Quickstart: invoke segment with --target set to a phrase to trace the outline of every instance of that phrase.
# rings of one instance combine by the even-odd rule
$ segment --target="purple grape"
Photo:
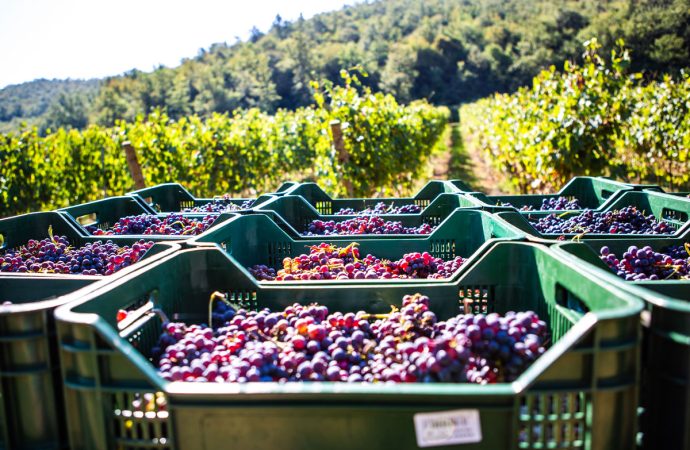
[[[584,233],[595,234],[672,234],[676,231],[665,221],[658,220],[651,214],[646,216],[634,206],[629,206],[616,211],[596,212],[587,209],[578,215],[565,218],[555,214],[551,214],[536,220],[530,220],[535,229],[541,233],[554,234],[575,233],[580,234]]]
[[[379,202],[372,208],[370,207],[363,210],[357,211],[352,208],[342,208],[333,214],[336,215],[371,215],[394,214],[416,214],[422,211],[422,207],[414,204],[401,205],[403,206],[386,205],[384,202]]]
[[[631,246],[619,258],[606,247],[602,247],[600,251],[600,257],[609,267],[616,274],[627,281],[658,280],[690,279],[690,244],[684,246],[671,246],[660,252],[656,252],[649,245],[640,249],[635,246]]]
[[[299,281],[322,280],[375,279],[443,279],[449,278],[467,261],[462,257],[458,256],[450,260],[433,257],[429,252],[404,254],[401,259],[394,261],[379,258],[373,255],[369,254],[362,258],[356,243],[341,248],[325,243],[310,247],[310,253],[283,259],[283,268],[279,270],[263,265],[256,265],[249,268],[250,274],[260,281]]]
[[[7,250],[0,255],[0,272],[50,273],[92,275],[109,275],[140,260],[148,249],[153,246],[153,242],[141,240],[131,246],[119,246],[111,241],[102,242],[98,241],[76,248],[72,247],[65,236],[53,236],[40,241],[30,240],[27,244],[14,249]]]
[[[388,221],[376,215],[369,215],[354,218],[338,222],[331,220],[326,221],[317,219],[309,223],[304,234],[308,236],[327,235],[346,235],[369,234],[429,234],[436,228],[428,224],[423,224],[418,227],[404,227],[400,221]]]
[[[437,321],[429,308],[429,297],[417,294],[404,296],[401,309],[375,318],[363,312],[353,313],[329,312],[326,307],[314,304],[306,306],[295,304],[276,314],[267,309],[252,311],[234,308],[219,301],[213,307],[213,329],[203,324],[165,323],[158,343],[151,353],[163,378],[170,381],[209,382],[301,382],[322,381],[357,383],[366,382],[406,383],[413,382],[467,382],[481,384],[513,381],[537,358],[544,353],[548,337],[548,327],[534,312],[479,315],[461,314],[446,321]]]
[[[93,235],[194,235],[200,234],[206,230],[214,223],[217,218],[215,215],[208,215],[200,219],[196,219],[183,216],[179,214],[168,214],[161,217],[157,215],[147,214],[143,214],[135,216],[127,216],[120,219],[111,227],[105,230],[102,230],[94,226],[87,226],[86,228],[89,233]]]

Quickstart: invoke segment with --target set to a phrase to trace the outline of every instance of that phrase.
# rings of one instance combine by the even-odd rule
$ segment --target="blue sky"
[[[214,42],[235,42],[236,38],[246,39],[253,25],[265,32],[279,13],[285,20],[296,20],[301,12],[306,19],[318,13],[338,9],[344,5],[357,3],[352,0],[250,0],[240,1],[186,0],[119,0],[113,1],[91,0],[0,0],[0,87],[41,78],[88,78],[119,74],[134,68],[149,71],[159,65],[176,66],[182,58],[195,56],[200,48],[207,48]]]

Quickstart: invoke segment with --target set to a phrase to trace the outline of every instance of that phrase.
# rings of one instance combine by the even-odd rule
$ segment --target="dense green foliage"
[[[540,70],[579,57],[581,43],[596,35],[607,51],[613,48],[615,38],[624,38],[635,56],[633,70],[654,74],[675,72],[690,65],[690,5],[688,0],[386,0],[360,4],[290,23],[278,18],[266,34],[254,30],[249,41],[232,44],[215,44],[174,68],[160,68],[150,73],[134,71],[105,80],[93,104],[86,102],[89,122],[110,126],[120,119],[131,120],[162,107],[172,119],[178,119],[193,114],[206,118],[214,113],[230,112],[237,108],[256,108],[272,113],[278,108],[294,109],[311,103],[309,80],[323,78],[339,84],[339,70],[361,64],[370,75],[365,82],[374,89],[394,94],[402,102],[425,98],[434,104],[453,105],[499,92],[511,92],[530,83]],[[56,118],[46,119],[46,125],[54,129],[59,125],[74,126],[84,122],[83,113],[65,101]]]
[[[566,64],[562,73],[552,67],[536,76],[531,88],[523,88],[513,95],[499,94],[464,107],[461,112],[465,135],[488,152],[496,168],[507,173],[514,187],[523,192],[530,190],[553,190],[575,175],[609,175],[617,178],[656,183],[681,189],[690,187],[690,76],[682,71],[677,77],[665,76],[659,81],[645,82],[641,73],[628,71],[631,63],[628,51],[621,47],[611,52],[609,61],[602,58],[600,45],[594,40],[587,43],[583,65]]]
[[[167,114],[157,111],[131,122],[118,121],[114,127],[90,126],[83,131],[61,129],[42,138],[36,128],[15,134],[0,135],[0,215],[55,208],[108,196],[122,194],[134,186],[121,148],[124,141],[130,141],[135,149],[148,185],[176,180],[200,195],[226,193],[257,193],[269,191],[288,178],[316,180],[333,194],[370,195],[380,186],[403,189],[409,188],[416,174],[425,167],[426,159],[444,129],[449,117],[448,109],[420,102],[405,106],[399,105],[393,97],[359,86],[357,78],[343,72],[344,86],[315,86],[316,104],[293,111],[279,110],[273,116],[254,108],[235,111],[232,115],[212,113],[207,119],[194,115],[173,121]],[[330,123],[340,121],[348,164],[342,164],[341,155],[334,149]]]

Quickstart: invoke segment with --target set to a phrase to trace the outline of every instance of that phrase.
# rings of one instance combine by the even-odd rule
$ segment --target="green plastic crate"
[[[352,208],[357,211],[372,207],[378,203],[382,202],[388,205],[393,205],[400,206],[410,204],[414,204],[425,208],[439,195],[445,193],[456,193],[460,191],[457,188],[445,181],[433,180],[427,183],[415,196],[411,197],[389,198],[346,198],[334,199],[315,183],[300,183],[292,187],[284,192],[285,195],[300,195],[316,209],[321,214],[326,215],[330,215],[338,211],[343,208]]]
[[[416,449],[414,415],[421,413],[469,410],[477,412],[482,442],[449,447],[475,450],[561,448],[597,450],[633,447],[635,438],[641,301],[556,258],[546,247],[521,243],[499,243],[455,283],[398,285],[373,290],[363,285],[336,288],[257,285],[222,252],[208,246],[176,253],[56,311],[65,390],[70,445],[73,450],[127,448],[187,449],[248,448],[341,449]],[[536,310],[550,325],[554,343],[516,382],[482,386],[467,384],[432,384],[262,383],[234,384],[165,382],[148,359],[150,348],[157,342],[161,321],[151,308],[161,309],[173,320],[205,322],[210,294],[217,289],[230,293],[236,301],[243,299],[248,307],[280,309],[292,303],[320,302],[332,310],[386,312],[406,294],[420,292],[430,296],[430,307],[442,319],[464,311]],[[149,393],[164,393],[168,411],[132,412],[131,403],[136,397]],[[119,330],[114,317],[117,309],[135,307],[139,315],[130,326]]]
[[[383,238],[359,239],[359,236],[321,236],[305,238],[292,238],[272,220],[263,214],[238,216],[192,240],[189,244],[216,244],[227,252],[249,277],[248,267],[259,264],[263,264],[278,269],[283,267],[282,262],[285,257],[293,257],[309,251],[307,247],[325,242],[345,246],[352,242],[359,242],[360,255],[373,254],[381,258],[396,260],[402,257],[404,253],[428,251],[432,255],[446,260],[461,256],[468,259],[453,276],[454,278],[490,248],[493,244],[502,240],[524,240],[524,235],[509,225],[482,211],[468,210],[459,210],[447,219],[433,234],[420,237],[411,237],[392,239]],[[356,280],[285,281],[298,287],[319,283],[327,285],[342,284],[351,285]],[[377,280],[357,280],[375,286],[393,283],[414,283],[415,280]],[[427,280],[431,282],[442,282],[442,280]]]
[[[145,214],[157,214],[160,218],[172,213],[157,213],[131,196],[117,196],[59,209],[70,221],[75,228],[79,229],[82,235],[93,237],[86,227],[93,227],[104,230],[109,228],[120,219],[127,216]],[[95,236],[102,238],[110,239],[115,242],[119,242],[133,238],[151,240],[156,242],[169,241],[178,241],[188,239],[193,236],[171,235],[155,235],[129,235]],[[229,218],[234,217],[234,213],[197,213],[193,214],[184,214],[185,217],[200,219],[208,215],[217,216],[216,220],[209,229],[213,228]]]
[[[333,221],[343,221],[356,216],[350,215],[322,215],[309,203],[303,197],[294,195],[287,195],[281,197],[277,197],[252,210],[255,212],[266,213],[293,237],[303,237],[302,235],[313,220]],[[399,221],[406,227],[418,227],[424,224],[439,226],[461,205],[457,194],[442,194],[435,198],[420,214],[381,215],[385,220]],[[410,237],[410,235],[396,235],[371,234],[367,235],[356,235],[357,239],[380,238],[391,238]]]
[[[677,196],[685,198],[690,198],[690,192],[672,192],[667,194]]]
[[[645,190],[657,192],[664,192],[664,189],[660,185],[656,184],[652,184],[632,183],[615,181],[613,182],[621,183],[632,188],[633,190],[638,191],[645,191]],[[597,179],[609,182],[613,181],[609,178],[599,176]]]
[[[144,265],[177,249],[177,245],[157,244],[145,254],[145,260],[109,276],[98,276],[16,273],[0,272],[0,450],[19,449],[57,449],[66,447],[66,430],[63,411],[62,387],[53,314],[55,308],[65,303],[64,295],[78,291],[83,293],[103,285],[119,276],[136,270]],[[30,239],[42,239],[48,237],[48,228],[52,227],[55,235],[65,235],[75,246],[98,240],[82,237],[60,213],[52,212],[31,214],[0,220],[0,233],[4,241],[2,250],[24,244]],[[11,305],[1,306],[4,301],[12,301]]]
[[[543,200],[560,197],[565,197],[570,200],[577,199],[583,208],[598,210],[604,210],[625,192],[636,190],[632,185],[597,177],[573,177],[559,192],[552,194],[506,195],[490,196],[477,192],[467,192],[463,199],[463,206],[476,206],[488,208],[505,206],[508,202],[515,208],[530,206],[537,210],[541,207]]]
[[[555,251],[564,254],[563,258],[572,260],[574,264],[581,264],[593,274],[615,287],[625,290],[645,301],[646,311],[642,317],[644,341],[642,365],[641,404],[644,409],[641,422],[643,449],[679,449],[690,450],[690,280],[645,281],[629,282],[616,276],[598,256],[600,248],[606,244],[619,258],[632,244],[641,248],[647,245],[658,251],[672,245],[681,245],[690,241],[690,231],[682,237],[650,241],[645,239],[611,240],[583,243],[565,243],[554,246]]]
[[[453,180],[448,180],[447,182],[456,188],[461,192],[474,192],[475,190],[470,187],[465,181],[458,179],[451,179]]]
[[[650,239],[656,239],[668,237],[677,237],[690,228],[690,199],[681,198],[664,193],[648,191],[643,192],[637,191],[625,192],[607,207],[604,211],[613,211],[628,206],[634,206],[648,214],[652,214],[656,217],[665,221],[676,230],[672,235],[634,234],[577,234],[573,233],[557,234],[540,233],[532,225],[528,219],[537,220],[553,213],[548,211],[534,212],[499,211],[495,215],[521,230],[536,241],[543,242],[568,239],[587,240],[616,239],[628,239],[640,236]],[[557,214],[565,217],[579,215],[582,211],[562,211]]]
[[[212,198],[197,198],[179,183],[164,183],[158,185],[130,192],[127,195],[134,198],[147,208],[155,212],[180,212],[184,209],[199,206],[203,206],[215,200],[220,200],[220,197]],[[241,206],[246,201],[253,200],[256,206],[273,197],[270,195],[263,195],[257,198],[241,198],[221,199],[225,203]],[[285,182],[279,188],[279,192],[283,192],[296,184],[292,182]]]
[[[0,304],[10,299],[13,304],[9,306],[0,306],[0,449],[6,450],[31,448],[52,449],[67,448],[66,428],[61,411],[63,407],[62,389],[52,313],[55,307],[65,303],[57,297],[91,286],[99,281],[96,277],[44,278],[40,279],[16,276],[12,277],[2,276],[0,280]]]

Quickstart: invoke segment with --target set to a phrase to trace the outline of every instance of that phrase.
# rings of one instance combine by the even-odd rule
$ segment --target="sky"
[[[253,26],[267,32],[278,13],[285,20],[296,20],[301,13],[306,19],[318,13],[339,9],[344,5],[357,3],[351,0],[185,0],[0,0],[0,88],[38,78],[83,79],[121,74],[134,68],[148,72],[160,65],[171,67],[177,66],[182,58],[196,56],[199,50],[217,42],[234,43],[238,37],[246,41]]]

